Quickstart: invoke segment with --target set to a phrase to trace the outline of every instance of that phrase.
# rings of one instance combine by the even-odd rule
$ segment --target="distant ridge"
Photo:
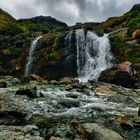
[[[29,22],[27,21],[35,23],[49,26],[62,27],[68,27],[66,23],[56,20],[58,19],[53,18],[50,16],[39,16],[35,17],[27,19],[21,19],[17,21],[21,23],[24,22]]]

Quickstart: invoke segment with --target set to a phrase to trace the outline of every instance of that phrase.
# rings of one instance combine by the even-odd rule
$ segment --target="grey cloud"
[[[133,5],[140,2],[139,0],[27,0],[29,1],[23,0],[0,0],[0,7],[5,10],[12,14],[15,18],[27,18],[40,15],[51,16],[67,23],[70,25],[74,24],[77,22],[90,22],[88,21],[98,22],[102,21],[112,16],[118,16],[129,10]]]

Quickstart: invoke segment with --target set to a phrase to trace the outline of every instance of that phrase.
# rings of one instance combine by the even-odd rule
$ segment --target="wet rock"
[[[88,83],[75,83],[71,84],[72,88],[77,89],[78,89],[82,90],[91,88],[91,85]]]
[[[71,98],[77,99],[79,95],[80,94],[74,93],[68,93],[66,96],[66,97]]]
[[[134,128],[133,127],[133,122],[131,121],[127,118],[121,116],[117,118],[116,121],[118,123],[123,127],[130,129]]]
[[[36,96],[36,94],[30,89],[26,89],[22,88],[18,90],[17,90],[15,94],[18,95],[25,95],[31,98],[35,98]]]
[[[74,131],[69,125],[61,124],[62,125],[58,125],[54,126],[47,131],[47,134],[46,139],[51,139],[52,137],[52,140],[55,139],[53,140],[58,140],[56,139],[61,140],[73,140],[75,137],[75,132]]]
[[[30,79],[33,80],[44,81],[44,78],[36,74],[32,74],[31,76],[30,74]]]
[[[42,86],[37,86],[32,89],[26,89],[22,88],[18,90],[17,90],[15,94],[18,95],[25,95],[31,98],[36,98],[45,96],[42,94],[43,87],[42,89]]]
[[[66,85],[65,88],[66,91],[70,91],[74,89],[73,88],[71,85]]]
[[[16,84],[20,84],[20,80],[17,78],[10,76],[0,76],[0,82],[6,82],[7,86],[15,86]]]
[[[100,85],[102,86],[98,86],[97,89],[96,87],[94,91],[96,92],[108,94],[108,93],[112,93],[112,90],[106,85]]]
[[[111,102],[120,103],[126,104],[129,105],[136,104],[135,100],[132,98],[128,96],[122,95],[118,95],[114,96],[110,96],[107,101]]]
[[[59,101],[59,104],[64,107],[68,108],[75,107],[79,107],[80,105],[80,101],[75,99],[61,99],[63,100]]]
[[[40,138],[40,134],[37,126],[28,125],[26,126],[10,126],[0,125],[0,139],[3,140],[44,140],[41,136]]]
[[[49,80],[49,84],[52,84],[57,85],[58,83],[59,82],[55,80],[51,80],[50,82]]]
[[[59,80],[60,85],[61,84],[71,84],[75,82],[76,80],[74,78],[70,77],[65,77]]]
[[[0,93],[0,124],[6,124],[10,125],[15,124],[23,124],[27,121],[28,121],[31,116],[30,111],[30,107],[29,102],[28,104],[25,100],[24,102],[23,100],[12,95],[7,93]]]
[[[133,64],[131,67],[131,72],[134,79],[138,82],[140,82],[140,64]]]
[[[117,66],[106,70],[102,72],[99,78],[99,81],[110,83],[123,86],[129,88],[133,87],[135,85],[136,81],[131,75],[130,71],[131,71],[130,63],[128,61],[123,63],[122,63],[118,65]]]
[[[124,128],[131,129],[136,128],[140,128],[140,118],[135,116],[131,116],[127,115],[128,116],[120,116],[116,118],[116,122],[121,126]]]
[[[7,87],[7,83],[3,81],[0,81],[0,88],[6,88]]]
[[[81,138],[89,140],[94,140],[92,139],[99,140],[123,140],[123,139],[119,134],[112,130],[106,128],[97,124],[93,123],[85,123],[87,124],[83,124],[79,129],[78,127],[77,131],[81,137]]]
[[[140,105],[138,111],[138,116],[140,116]]]

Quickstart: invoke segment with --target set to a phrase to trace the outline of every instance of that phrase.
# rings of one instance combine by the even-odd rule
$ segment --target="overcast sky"
[[[106,20],[109,17],[114,16],[118,16],[124,13],[130,9],[134,4],[139,3],[140,3],[140,0],[0,0],[0,8],[8,12],[14,17],[17,19],[22,18],[27,18],[42,15],[47,16],[51,16],[65,22],[69,25],[73,25],[77,22],[90,22],[90,21],[94,22],[98,22]]]

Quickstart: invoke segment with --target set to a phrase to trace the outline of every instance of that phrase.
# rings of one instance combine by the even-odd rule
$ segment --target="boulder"
[[[120,103],[126,104],[130,106],[131,104],[133,104],[131,105],[136,104],[135,100],[132,98],[128,96],[122,95],[118,95],[120,96],[110,96],[107,101],[111,102]]]
[[[76,80],[74,78],[70,77],[63,77],[65,78],[61,78],[59,81],[60,84],[71,84]]]
[[[98,86],[97,89],[96,87],[94,91],[97,92],[106,94],[111,93],[112,93],[112,90],[106,85],[100,85],[102,86]]]
[[[131,73],[133,78],[138,82],[140,82],[140,64],[132,64],[131,67]]]
[[[105,126],[101,126],[95,123],[85,123],[87,124],[83,124],[79,129],[78,127],[77,131],[82,138],[84,139],[91,140],[95,139],[96,140],[123,140],[123,139],[119,134],[114,131],[104,127]]]
[[[26,89],[20,88],[22,89],[17,90],[15,94],[18,95],[25,95],[31,98],[35,98],[36,96],[36,94],[30,89]]]
[[[0,81],[0,88],[6,88],[7,87],[7,83],[3,81]]]
[[[29,103],[28,103],[20,98],[16,97],[13,95],[9,93],[0,93],[0,124],[8,125],[19,124],[23,124],[27,121],[28,121],[31,116],[30,111],[30,107]]]
[[[15,86],[15,85],[20,83],[20,80],[18,78],[11,76],[0,76],[0,86],[1,84],[5,87],[10,86]]]
[[[136,116],[132,116],[126,115],[128,116],[118,116],[116,119],[116,123],[117,123],[122,127],[128,129],[133,129],[133,128],[137,129],[138,128],[139,130],[140,126],[140,118]]]
[[[31,80],[35,80],[42,81],[44,80],[44,78],[36,74],[31,74],[30,76]]]
[[[134,78],[131,75],[130,70],[131,72],[131,66],[130,68],[131,62],[130,64],[127,60],[127,62],[122,63],[116,66],[106,70],[102,72],[98,80],[104,82],[110,83],[123,86],[129,88],[133,87],[134,86],[136,82]]]
[[[41,136],[40,138],[40,134],[37,126],[28,125],[24,126],[10,126],[0,125],[0,139],[3,140],[44,140]]]
[[[18,95],[25,95],[31,98],[43,97],[43,96],[42,92],[43,88],[42,86],[37,86],[32,89],[34,90],[30,89],[26,89],[22,88],[18,90],[17,90],[15,94]]]

